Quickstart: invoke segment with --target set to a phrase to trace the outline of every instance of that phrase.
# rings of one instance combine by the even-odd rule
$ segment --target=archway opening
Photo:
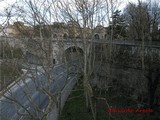
[[[95,34],[95,39],[99,40],[100,38],[98,34]]]
[[[64,59],[65,60],[67,60],[67,62],[77,60],[82,60],[83,54],[83,50],[81,48],[73,46],[74,47],[70,47],[65,50]]]
[[[65,33],[63,36],[64,39],[67,39],[68,35]]]
[[[105,40],[107,38],[107,34],[105,34]]]
[[[54,58],[53,60],[53,64],[56,64],[56,60]]]
[[[57,38],[57,34],[53,34],[53,38]]]

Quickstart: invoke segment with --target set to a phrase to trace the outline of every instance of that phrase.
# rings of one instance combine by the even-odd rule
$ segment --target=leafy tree
[[[126,29],[125,18],[123,14],[121,14],[121,10],[117,10],[113,13],[112,20],[109,27],[110,27],[110,30],[112,25],[113,27],[114,33],[114,37],[117,37],[119,35],[125,37],[126,37]]]

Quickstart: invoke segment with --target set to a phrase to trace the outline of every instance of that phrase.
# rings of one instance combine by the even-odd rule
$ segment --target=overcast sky
[[[0,0],[0,24],[1,24],[3,20],[4,12],[3,12],[6,7],[7,9],[7,7],[12,5],[17,1],[19,0]],[[119,1],[123,1],[122,2],[119,9],[121,9],[121,10],[125,7],[128,2],[130,2],[137,3],[135,2],[139,0],[121,0]],[[143,0],[143,1],[144,1],[145,0]]]
[[[17,1],[15,0],[0,0],[0,11],[3,11],[5,7],[8,7],[6,6],[11,5]]]
[[[18,0],[0,0],[0,11],[1,13],[4,9],[5,8],[8,6],[9,6],[16,2]],[[124,8],[127,3],[130,2],[134,2],[134,3],[138,0],[120,0],[124,3],[121,4],[121,8]]]

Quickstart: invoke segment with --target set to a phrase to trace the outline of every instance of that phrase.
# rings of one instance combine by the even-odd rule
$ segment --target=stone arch
[[[82,48],[74,46],[72,46],[70,47],[65,50],[63,57],[64,56],[63,60],[67,59],[65,60],[70,61],[78,59],[82,59],[82,57],[84,53],[82,49]]]
[[[95,34],[94,37],[95,39],[99,40],[100,38],[99,34]]]
[[[68,36],[68,34],[66,33],[65,34],[64,32],[63,37],[65,40]]]
[[[107,38],[107,34],[105,34],[104,38]]]
[[[57,38],[57,34],[53,34],[53,38]]]

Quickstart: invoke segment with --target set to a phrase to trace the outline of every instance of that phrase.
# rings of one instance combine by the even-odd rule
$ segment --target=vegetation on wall
[[[20,77],[22,73],[21,69],[22,69],[20,65],[17,64],[19,63],[10,62],[12,61],[8,62],[10,61],[4,61],[6,62],[2,62],[0,66],[1,66],[0,69],[0,84],[1,82],[0,90],[1,90],[5,89],[8,85],[14,81],[19,77]]]
[[[6,43],[2,43],[0,47],[0,59],[11,59],[15,58],[20,59],[23,57],[23,52],[21,48],[17,48],[13,47]]]

